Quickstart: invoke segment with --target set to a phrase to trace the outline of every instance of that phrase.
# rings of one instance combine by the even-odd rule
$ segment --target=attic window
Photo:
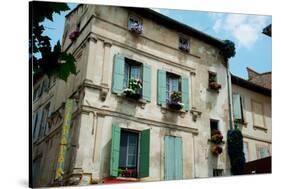
[[[179,49],[183,51],[188,52],[190,51],[190,40],[185,37],[179,37]]]
[[[141,18],[140,18],[136,16],[131,16],[133,15],[129,16],[128,23],[128,29],[133,32],[139,34],[141,34],[143,30],[143,24]]]

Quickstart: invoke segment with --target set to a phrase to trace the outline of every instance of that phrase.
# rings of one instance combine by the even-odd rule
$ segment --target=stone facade
[[[123,131],[133,131],[139,134],[141,140],[143,131],[149,129],[148,151],[144,152],[148,157],[147,166],[148,170],[142,178],[134,178],[133,181],[156,181],[168,179],[186,179],[208,177],[213,176],[215,170],[221,170],[220,175],[230,175],[228,159],[225,141],[229,123],[228,81],[226,64],[220,52],[220,46],[222,42],[188,27],[145,9],[139,9],[108,6],[80,5],[66,17],[62,49],[73,53],[76,58],[78,74],[69,77],[67,82],[51,79],[51,84],[33,101],[33,169],[35,186],[48,186],[60,184],[77,185],[85,185],[95,183],[101,183],[107,180],[113,179],[111,167],[112,161],[113,125],[117,125]],[[143,71],[144,77],[150,77],[143,85],[147,95],[145,99],[132,100],[114,91],[116,56],[122,57],[141,64],[147,66],[148,72]],[[171,73],[182,79],[180,83],[183,93],[184,108],[178,111],[172,110],[159,102],[160,94],[159,83],[164,82],[159,79],[159,70],[165,73]],[[63,180],[59,183],[55,181],[64,114],[64,104],[68,98],[75,99],[69,136],[69,141],[64,164]],[[167,177],[167,155],[166,140],[169,136],[180,141],[179,145],[174,148],[181,150],[179,159],[181,163],[179,175]],[[210,124],[211,120],[215,121],[224,138],[221,145],[223,152],[216,157],[211,152],[212,145]],[[129,31],[128,26],[128,20],[132,16],[140,19],[143,27],[142,34]],[[209,88],[210,73],[216,74],[216,82],[221,85],[217,91]],[[189,45],[188,51],[179,50],[179,40],[182,36],[188,39]],[[43,85],[44,77],[34,85],[34,89]],[[78,30],[77,34],[71,41],[68,36]],[[47,113],[41,113],[49,102],[50,104]],[[264,131],[257,130],[259,137],[264,137]],[[138,162],[143,161],[142,157],[138,157]],[[266,136],[272,132],[268,128]],[[269,120],[266,119],[266,124],[271,124]],[[153,20],[151,16],[159,16]],[[138,152],[142,153],[142,145]]]

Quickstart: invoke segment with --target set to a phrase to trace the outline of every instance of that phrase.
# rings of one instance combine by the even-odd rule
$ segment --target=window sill
[[[140,106],[143,110],[145,106],[146,103],[147,105],[147,101],[141,98],[139,99],[135,99],[125,96],[127,95],[120,94],[116,94],[118,95],[116,96],[120,98],[119,102],[122,103],[123,103],[124,100],[132,103],[138,103],[136,104],[140,105]]]
[[[266,132],[267,132],[267,128],[266,127],[254,125],[253,127],[255,131],[256,130],[259,129],[257,130],[262,130]]]

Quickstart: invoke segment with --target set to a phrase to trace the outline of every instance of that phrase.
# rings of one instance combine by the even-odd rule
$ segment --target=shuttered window
[[[238,94],[233,94],[233,109],[234,119],[239,121],[241,122],[245,121],[243,119],[243,114],[242,103],[241,96]]]
[[[182,110],[188,111],[189,107],[189,81],[187,77],[185,76],[181,76],[171,73],[169,73],[163,70],[158,70],[157,75],[157,104],[163,107],[167,107],[167,102],[169,102],[172,93],[175,92],[181,92],[181,101],[184,105]]]
[[[135,132],[121,129],[117,124],[113,124],[112,129],[112,136],[111,157],[110,172],[111,176],[132,177],[139,177],[141,178],[149,176],[149,155],[150,147],[149,149],[150,143],[150,130],[144,130],[140,132]],[[139,166],[138,164],[139,161]]]
[[[183,177],[183,162],[182,157],[183,159],[182,148],[182,138],[178,137],[170,136],[165,136],[164,140],[165,146],[165,168],[164,166],[165,172],[165,176],[164,174],[165,180],[173,180],[182,179]]]
[[[249,143],[245,142],[243,144],[243,150],[246,163],[247,162],[249,161],[249,153],[248,144]]]
[[[112,92],[121,95],[123,92],[123,90],[129,87],[129,83],[130,79],[138,79],[142,81],[142,90],[140,91],[142,94],[142,98],[148,102],[152,101],[151,100],[151,68],[149,65],[142,63],[126,58],[121,55],[118,54],[114,56],[112,84]]]

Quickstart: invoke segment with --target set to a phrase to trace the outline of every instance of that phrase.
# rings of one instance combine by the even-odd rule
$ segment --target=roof
[[[272,27],[270,23],[269,25],[264,28],[262,32],[262,33],[271,37],[272,33]]]
[[[202,40],[209,44],[216,46],[218,48],[222,48],[222,47],[225,43],[221,40],[211,36],[196,29],[177,21],[167,16],[161,14],[151,9],[147,8],[126,7],[121,7],[128,9],[141,15],[144,17],[154,21],[155,22],[163,25],[167,27],[168,28],[173,29],[181,33],[189,35]],[[74,12],[81,6],[84,4],[79,4],[79,5],[66,15],[65,17],[68,17]]]
[[[272,75],[271,71],[262,73],[259,73],[255,71],[248,67],[247,66],[248,76],[248,81],[256,84],[261,86],[265,88],[271,89],[271,88],[272,78],[271,80]]]
[[[251,82],[247,80],[241,78],[232,74],[231,73],[231,78],[232,84],[235,84],[239,86],[255,92],[263,94],[267,96],[271,96],[272,92],[271,89],[266,88]]]

